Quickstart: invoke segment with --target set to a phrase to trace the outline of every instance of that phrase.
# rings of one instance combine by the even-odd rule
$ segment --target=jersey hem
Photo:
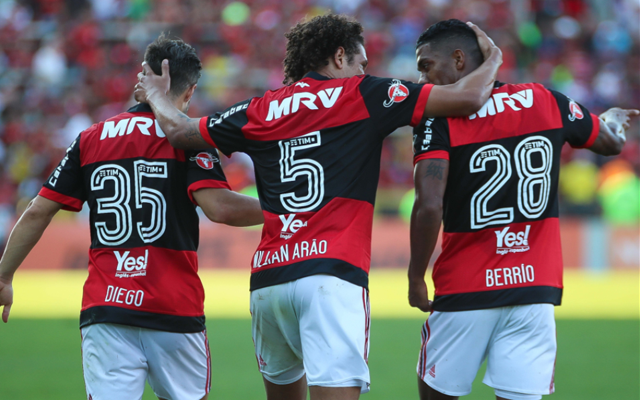
[[[592,146],[597,138],[599,133],[600,121],[599,117],[593,114],[590,114],[592,121],[592,130],[590,135],[586,143],[581,146],[577,146],[576,148],[588,148]]]
[[[420,161],[427,159],[442,159],[449,160],[449,152],[442,150],[431,151],[433,152],[424,153],[414,157],[414,166]]]
[[[191,184],[188,188],[188,194],[189,198],[193,204],[198,205],[196,201],[193,196],[193,193],[201,189],[209,188],[220,189],[226,189],[231,190],[231,188],[227,182],[218,180],[209,179],[207,180],[202,180]]]
[[[431,309],[438,311],[463,311],[494,308],[508,306],[547,303],[557,306],[561,304],[562,294],[562,288],[547,286],[533,286],[527,287],[487,291],[435,296]]]
[[[250,291],[251,291],[292,281],[309,276],[321,274],[331,275],[364,288],[368,290],[368,274],[363,270],[345,261],[337,259],[327,259],[323,258],[309,260],[256,272],[252,273],[250,281]]]
[[[83,201],[60,193],[50,189],[46,187],[42,187],[38,194],[38,195],[48,199],[49,200],[54,201],[63,205],[62,209],[68,211],[77,212],[81,211],[82,207]]]
[[[205,316],[191,317],[145,312],[110,306],[96,306],[80,312],[80,328],[99,323],[109,323],[125,325],[176,333],[196,333],[205,330]]]
[[[204,117],[200,118],[199,125],[199,130],[202,137],[206,142],[212,146],[212,147],[217,148],[217,146],[211,137],[209,132],[207,128],[207,121],[209,117]]]
[[[422,119],[424,115],[425,108],[427,104],[430,93],[433,87],[433,84],[425,84],[421,89],[420,93],[413,112],[410,124],[410,126],[414,127],[418,125]]]

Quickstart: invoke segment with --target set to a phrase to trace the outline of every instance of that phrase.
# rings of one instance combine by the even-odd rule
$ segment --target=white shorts
[[[141,399],[147,379],[157,397],[169,400],[199,400],[210,392],[210,356],[208,340],[205,331],[194,333],[175,333],[122,325],[101,323],[87,326],[81,329],[82,342],[83,369],[87,395],[89,400]]]
[[[339,387],[360,387],[363,394],[369,390],[370,377],[367,362],[369,347],[369,329],[370,323],[368,290],[333,276],[325,275],[314,275],[290,282],[251,291],[252,332],[260,371],[267,380],[275,384],[282,385],[293,383],[306,375],[308,386]]]
[[[418,375],[427,385],[441,393],[451,396],[464,396],[471,392],[472,383],[483,361],[487,358],[487,368],[483,382],[494,389],[497,395],[511,399],[535,400],[554,392],[554,375],[556,352],[556,335],[553,304],[532,304],[479,310],[451,312],[433,312],[424,324],[422,334],[422,345],[417,368]]]

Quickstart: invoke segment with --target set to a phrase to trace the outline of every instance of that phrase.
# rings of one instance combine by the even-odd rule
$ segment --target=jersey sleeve
[[[384,127],[383,131],[387,134],[402,126],[410,125],[414,127],[420,123],[433,85],[429,84],[422,85],[396,79],[366,76],[360,85],[360,92],[364,99],[370,115],[377,127]]]
[[[209,150],[190,151],[185,152],[187,167],[187,176],[188,194],[191,201],[197,205],[197,204],[192,194],[198,190],[208,188],[222,188],[232,190],[229,186],[222,168],[218,152],[214,149],[207,149]]]
[[[430,118],[422,120],[420,124],[414,127],[414,144],[414,165],[420,161],[426,159],[444,159],[449,160],[450,146],[449,130],[447,118]]]
[[[64,157],[46,181],[38,194],[48,199],[62,204],[64,210],[78,212],[82,209],[82,205],[86,200],[86,195],[81,167],[80,152],[80,144],[81,136],[80,134],[68,148]]]
[[[598,136],[600,119],[596,115],[592,114],[583,106],[561,93],[550,90],[557,102],[563,124],[564,139],[574,148],[587,148],[592,146]]]
[[[251,100],[246,100],[232,106],[224,111],[206,117],[202,117],[199,124],[199,129],[201,134],[205,141],[228,156],[237,151],[243,151],[246,141],[241,130],[248,123],[247,110]]]

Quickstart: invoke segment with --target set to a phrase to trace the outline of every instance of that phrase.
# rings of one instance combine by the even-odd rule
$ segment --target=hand
[[[640,111],[633,109],[623,109],[616,107],[614,107],[601,114],[600,117],[605,123],[610,124],[615,126],[615,133],[619,136],[625,138],[625,134],[626,130],[630,128],[630,119],[632,116],[636,116],[640,115]]]
[[[138,74],[138,82],[135,86],[134,96],[136,101],[140,102],[147,103],[149,96],[158,93],[167,94],[170,88],[169,60],[162,60],[161,69],[161,75],[156,75],[146,62],[142,63],[143,71]]]
[[[410,306],[417,308],[424,312],[431,312],[432,301],[429,300],[428,293],[428,289],[426,283],[424,279],[418,280],[414,280],[410,278],[409,283],[409,293],[408,297]]]
[[[7,324],[13,300],[13,289],[11,281],[6,279],[0,278],[0,306],[3,306],[2,319]]]
[[[488,35],[477,26],[471,22],[467,22],[467,25],[473,29],[477,36],[478,43],[481,51],[485,61],[490,57],[492,53],[496,53],[502,59],[502,53],[500,49],[496,46],[492,39],[488,37]]]

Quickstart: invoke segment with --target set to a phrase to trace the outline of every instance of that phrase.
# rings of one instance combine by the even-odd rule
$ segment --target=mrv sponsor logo
[[[493,116],[506,110],[505,105],[514,111],[519,111],[523,108],[527,109],[533,107],[534,97],[532,89],[526,89],[510,95],[507,93],[497,93],[493,94],[478,112],[469,116],[469,120],[472,120],[476,118],[484,118],[488,115]]]
[[[283,224],[283,226],[281,230],[280,237],[286,240],[292,237],[301,227],[306,227],[308,222],[295,218],[297,214],[289,214],[288,216],[280,215],[279,217]]]
[[[114,251],[114,254],[118,263],[115,276],[119,278],[126,278],[140,276],[146,276],[148,257],[148,249],[144,252],[144,256],[135,257],[130,255],[130,251]]]
[[[516,253],[528,251],[530,248],[528,239],[531,225],[526,225],[525,230],[518,232],[510,232],[510,227],[508,226],[501,230],[494,231],[497,238],[497,247],[496,254],[504,255],[508,253]]]

